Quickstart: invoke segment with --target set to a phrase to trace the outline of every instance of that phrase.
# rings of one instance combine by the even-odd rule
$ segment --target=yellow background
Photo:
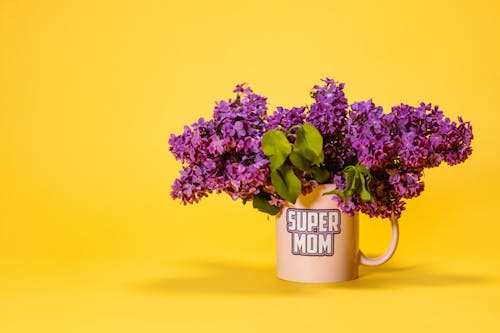
[[[386,331],[413,331],[500,332],[499,194],[500,48],[500,7],[496,1],[151,1],[0,1],[0,332],[171,332]],[[462,165],[429,170],[425,175],[426,192],[409,202],[402,219],[399,250],[389,263],[374,269],[361,268],[360,280],[332,285],[302,285],[277,280],[274,271],[274,220],[224,196],[213,196],[194,206],[185,207],[169,198],[170,186],[181,168],[168,151],[167,138],[201,116],[210,117],[215,100],[229,98],[235,84],[248,81],[255,91],[269,97],[270,107],[309,104],[309,89],[326,75],[346,83],[346,93],[351,102],[369,98],[386,108],[401,102],[413,104],[423,101],[437,103],[453,119],[460,115],[472,122],[475,136],[472,157]],[[361,247],[370,255],[381,253],[389,242],[389,223],[362,218]]]

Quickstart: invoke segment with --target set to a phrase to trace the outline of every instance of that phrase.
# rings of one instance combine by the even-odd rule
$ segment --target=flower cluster
[[[324,85],[315,85],[310,93],[314,101],[308,108],[308,112],[306,112],[306,107],[297,107],[290,109],[279,107],[269,118],[270,129],[277,128],[281,128],[288,133],[292,135],[291,139],[293,143],[293,127],[300,125],[306,122],[311,124],[317,128],[321,133],[324,141],[325,163],[330,170],[339,170],[343,168],[345,164],[345,151],[343,141],[343,130],[347,121],[348,103],[343,91],[344,87],[343,82],[337,85],[333,79],[327,78],[323,80]]]
[[[348,106],[347,100],[343,91],[344,86],[343,82],[337,85],[333,80],[328,78],[322,81],[326,84],[322,86],[316,85],[310,95],[314,98],[315,102],[310,105],[310,111],[307,118],[307,121],[316,127],[321,132],[324,137],[335,137],[343,126],[345,124]]]
[[[274,129],[279,128],[287,130],[288,129],[289,134],[292,134],[292,140],[293,138],[294,130],[297,126],[301,125],[305,122],[306,118],[306,107],[294,107],[291,109],[287,109],[279,106],[273,114],[268,117],[268,129]]]
[[[277,129],[293,144],[299,127],[306,123],[314,126],[321,133],[324,157],[321,168],[330,175],[328,182],[334,183],[339,190],[346,188],[347,182],[343,172],[344,168],[356,165],[362,166],[370,176],[365,180],[372,200],[364,200],[356,193],[347,197],[333,196],[345,213],[351,214],[360,211],[371,216],[399,217],[404,208],[405,200],[419,195],[424,189],[422,178],[424,169],[438,166],[443,162],[452,165],[462,162],[471,154],[472,129],[470,123],[458,118],[458,122],[450,121],[438,107],[423,103],[416,107],[404,104],[394,106],[388,114],[371,100],[358,102],[349,105],[344,93],[344,83],[337,84],[333,79],[325,79],[322,85],[314,85],[311,95],[315,101],[311,105],[291,108],[278,107],[271,115],[267,115],[266,98],[253,92],[248,86],[239,85],[235,88],[236,98],[217,102],[211,120],[201,119],[190,126],[186,126],[182,135],[171,135],[169,142],[171,152],[184,166],[179,178],[174,181],[171,194],[173,198],[181,199],[183,203],[194,203],[213,192],[229,194],[233,199],[252,200],[262,202],[277,209],[286,203],[276,192],[272,184],[269,159],[262,151],[261,142],[265,133]],[[314,175],[290,164],[302,185],[301,191],[305,194],[318,184]]]
[[[317,127],[322,134],[324,142],[325,162],[326,166],[331,170],[341,170],[348,162],[349,156],[346,155],[343,130],[346,124],[349,104],[343,91],[344,87],[343,83],[336,84],[333,79],[325,78],[323,86],[318,85],[314,86],[310,96],[314,98],[315,102],[310,105],[310,111],[306,121]]]
[[[438,166],[443,160],[451,166],[464,161],[472,152],[470,145],[473,136],[470,123],[463,121],[460,117],[458,124],[445,117],[442,111],[438,107],[422,103],[418,108],[403,104],[393,107],[390,113],[384,115],[382,107],[378,107],[370,100],[365,102],[354,103],[351,107],[346,125],[343,130],[345,134],[344,144],[356,158],[358,162],[370,170],[372,178],[368,188],[374,199],[373,202],[366,202],[355,196],[341,203],[343,210],[349,214],[359,210],[371,216],[389,217],[393,215],[399,217],[404,207],[404,200],[418,196],[424,189],[422,178],[424,169]],[[337,176],[334,180],[339,188],[345,186],[343,179]]]
[[[235,199],[252,200],[253,196],[269,188],[269,162],[260,149],[261,139],[267,128],[267,111],[266,98],[252,92],[250,88],[243,85],[239,85],[235,88],[236,98],[217,102],[214,111],[213,119],[207,121],[202,118],[198,122],[184,128],[184,132],[180,135],[171,135],[169,142],[171,151],[175,158],[183,162],[184,167],[179,178],[174,181],[171,194],[173,198],[182,200],[184,204],[197,202],[202,198],[213,192],[225,192]],[[272,203],[282,205],[283,201],[275,197]],[[269,190],[271,196],[273,190]]]

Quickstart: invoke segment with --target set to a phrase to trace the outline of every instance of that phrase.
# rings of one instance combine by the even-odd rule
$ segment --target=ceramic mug
[[[279,278],[290,281],[318,283],[325,282],[336,282],[354,279],[358,278],[358,268],[360,264],[372,266],[383,264],[394,254],[398,241],[398,223],[396,218],[391,218],[392,232],[391,242],[386,253],[376,258],[367,258],[359,249],[359,225],[358,214],[351,216],[342,213],[336,202],[329,195],[323,196],[322,194],[335,188],[333,184],[318,185],[309,195],[300,195],[295,204],[288,203],[282,210],[276,220],[277,242],[277,274]]]

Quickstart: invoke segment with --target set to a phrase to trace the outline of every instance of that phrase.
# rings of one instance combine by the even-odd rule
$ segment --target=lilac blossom
[[[244,85],[239,85],[235,88],[236,98],[217,102],[214,111],[213,119],[206,121],[202,118],[190,126],[186,126],[183,133],[179,135],[172,134],[169,141],[171,151],[176,159],[180,160],[184,165],[179,178],[175,180],[172,189],[171,196],[176,199],[181,199],[184,204],[197,202],[210,193],[214,192],[218,193],[225,192],[235,199],[252,200],[253,196],[261,192],[268,192],[271,201],[283,205],[283,201],[278,198],[269,185],[269,162],[261,150],[260,146],[261,138],[267,128],[267,111],[266,98],[252,92],[251,88]]]
[[[309,107],[309,111],[306,121],[316,127],[322,134],[324,143],[325,163],[330,170],[335,171],[340,171],[345,165],[349,156],[345,156],[344,134],[343,130],[347,120],[348,102],[343,91],[344,87],[343,83],[336,84],[333,79],[327,78],[323,80],[324,85],[315,85],[311,93],[311,97],[314,98],[314,102]]]
[[[453,165],[464,161],[472,152],[470,145],[473,136],[470,123],[463,121],[460,117],[458,124],[445,117],[439,108],[430,104],[421,103],[417,108],[404,104],[393,107],[390,113],[384,114],[382,109],[369,100],[365,102],[358,102],[351,105],[348,119],[344,128],[346,149],[350,150],[345,156],[354,155],[359,163],[371,170],[371,181],[368,187],[375,202],[365,202],[354,196],[345,202],[340,202],[344,211],[351,214],[358,210],[371,216],[389,217],[394,216],[399,217],[404,209],[404,200],[418,196],[424,190],[424,184],[422,180],[424,169],[438,166],[443,161]],[[334,182],[341,190],[345,185],[340,177],[334,177]]]
[[[370,179],[368,185],[373,201],[364,201],[356,194],[343,200],[336,195],[331,198],[337,200],[345,213],[350,214],[360,211],[371,216],[398,217],[405,208],[405,200],[418,196],[424,189],[423,172],[426,168],[437,167],[443,162],[452,165],[463,162],[472,153],[471,142],[473,138],[471,125],[460,117],[457,123],[446,118],[438,106],[422,103],[416,107],[404,104],[394,106],[388,114],[371,100],[356,102],[349,105],[344,93],[344,85],[326,77],[321,85],[314,86],[311,95],[315,101],[309,106],[289,108],[279,107],[268,117],[266,98],[255,93],[245,84],[237,85],[234,91],[236,98],[217,102],[211,120],[200,119],[190,126],[185,126],[182,135],[172,134],[169,141],[171,153],[184,165],[179,178],[174,181],[171,194],[173,198],[182,200],[184,204],[195,203],[212,192],[220,193],[225,192],[234,199],[251,200],[255,195],[265,194],[270,204],[279,207],[285,206],[285,201],[277,195],[270,180],[269,161],[260,148],[262,136],[270,129],[281,129],[293,143],[296,127],[307,122],[315,126],[323,136],[324,163],[331,176],[331,181],[341,191],[347,184],[342,172],[344,167],[358,163],[370,170]],[[318,183],[305,172],[294,169],[302,184],[302,194],[309,193]]]
[[[301,125],[305,122],[306,118],[306,107],[295,107],[288,109],[281,107],[277,107],[276,111],[268,117],[268,128],[270,129],[281,128],[286,130],[290,130],[290,133],[294,134],[293,128]]]

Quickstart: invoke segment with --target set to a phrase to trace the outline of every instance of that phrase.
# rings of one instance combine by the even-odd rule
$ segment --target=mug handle
[[[391,241],[389,247],[385,253],[380,256],[375,258],[371,258],[367,257],[360,251],[360,264],[368,266],[373,266],[380,265],[388,261],[393,255],[396,249],[398,244],[399,234],[398,219],[393,216],[390,218],[392,229],[392,234]]]

